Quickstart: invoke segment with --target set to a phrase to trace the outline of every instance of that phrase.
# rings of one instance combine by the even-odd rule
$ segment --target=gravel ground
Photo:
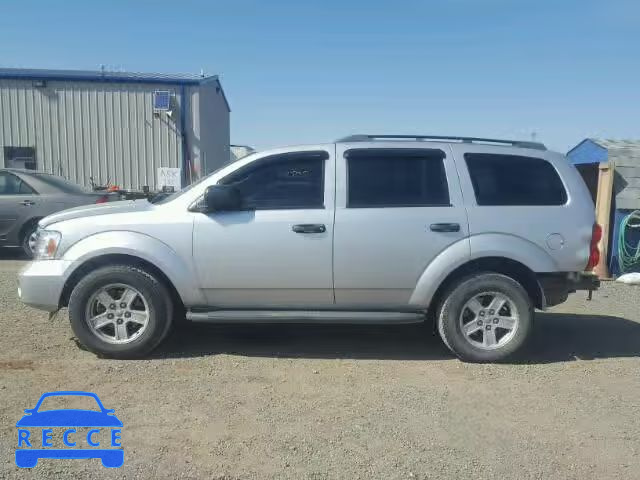
[[[548,313],[538,313],[535,333],[528,351],[516,362],[506,365],[471,365],[453,359],[436,337],[423,327],[193,326],[174,333],[151,359],[136,361],[102,360],[76,346],[65,313],[50,322],[46,314],[23,306],[17,299],[14,276],[23,263],[3,252],[0,264],[0,478],[173,478],[410,479],[467,478],[570,479],[640,478],[640,288],[606,283],[589,303],[582,292]],[[47,390],[86,390],[96,392],[123,422],[124,467],[105,470],[98,460],[41,460],[34,470],[17,469],[13,460],[17,437],[16,422]]]

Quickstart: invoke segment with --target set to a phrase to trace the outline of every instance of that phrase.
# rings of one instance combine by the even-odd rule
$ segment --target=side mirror
[[[242,211],[242,198],[240,192],[235,186],[227,185],[212,185],[205,190],[204,199],[205,212]]]

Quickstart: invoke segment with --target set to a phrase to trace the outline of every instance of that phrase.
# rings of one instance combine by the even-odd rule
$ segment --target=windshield
[[[199,179],[195,182],[187,186],[180,191],[168,194],[161,192],[157,194],[149,200],[150,203],[157,204],[162,204],[167,203],[181,196],[190,190],[197,185],[201,183],[216,172],[210,174]]]
[[[167,203],[176,199],[184,194],[189,191],[196,186],[200,184],[224,168],[225,168],[229,165],[227,164],[204,176],[177,192],[168,194],[161,192],[149,199],[149,202],[158,205]]]

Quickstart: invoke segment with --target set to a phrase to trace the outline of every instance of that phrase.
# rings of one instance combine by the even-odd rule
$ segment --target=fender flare
[[[428,308],[437,290],[450,274],[463,265],[472,261],[489,257],[506,259],[515,261],[525,266],[535,273],[559,271],[557,265],[553,258],[542,248],[533,242],[513,235],[498,233],[490,233],[472,236],[454,243],[438,254],[422,273],[410,298],[409,303],[424,308]],[[539,286],[542,297],[542,304],[544,308],[544,293],[541,287]]]
[[[104,256],[116,254],[125,255],[138,258],[151,264],[161,271],[172,283],[185,305],[197,305],[205,303],[201,290],[196,280],[197,276],[191,265],[185,261],[182,257],[166,244],[157,239],[142,233],[130,231],[113,231],[99,233],[86,237],[69,247],[62,256],[62,260],[70,262],[65,281],[79,268],[87,262]]]

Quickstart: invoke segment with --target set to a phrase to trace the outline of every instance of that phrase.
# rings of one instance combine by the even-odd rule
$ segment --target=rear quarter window
[[[534,157],[497,154],[475,153],[466,153],[464,157],[469,172],[477,203],[482,206],[545,206],[564,205],[567,201],[567,194],[563,184],[554,166],[546,160]]]
[[[65,193],[74,194],[82,194],[87,192],[80,186],[72,182],[61,177],[43,173],[33,174],[33,175],[37,180],[57,190],[61,191]]]

